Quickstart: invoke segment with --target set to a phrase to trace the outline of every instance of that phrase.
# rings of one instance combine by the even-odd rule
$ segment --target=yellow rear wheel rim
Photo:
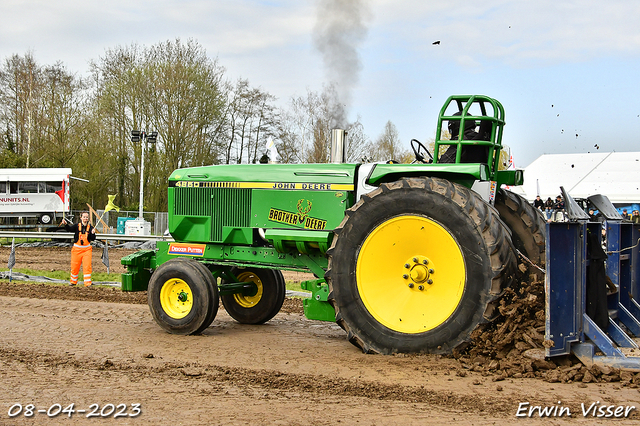
[[[257,305],[261,299],[263,292],[263,284],[259,277],[255,273],[249,272],[241,272],[237,277],[240,282],[253,282],[257,287],[257,291],[255,295],[249,296],[244,295],[240,293],[234,294],[234,298],[237,304],[244,308],[251,308]]]
[[[188,284],[183,279],[170,279],[165,282],[162,287],[160,293],[160,304],[165,313],[170,317],[176,319],[181,319],[187,316],[191,310],[193,305],[193,294]]]
[[[404,215],[387,220],[375,228],[367,237],[362,245],[357,258],[356,277],[358,292],[368,312],[381,324],[392,330],[403,333],[419,333],[428,331],[445,322],[453,313],[459,304],[465,288],[466,273],[462,253],[458,244],[448,231],[438,223],[425,217],[413,215]]]

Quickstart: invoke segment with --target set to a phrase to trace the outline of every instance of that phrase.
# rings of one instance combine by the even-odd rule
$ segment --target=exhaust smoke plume
[[[362,67],[357,49],[367,35],[366,23],[371,17],[368,0],[318,0],[318,7],[317,20],[314,30],[314,45],[322,55],[326,76],[334,87],[332,93],[335,98],[330,106],[331,110],[331,128],[347,128],[347,111],[351,101],[352,93],[359,79],[359,74]]]

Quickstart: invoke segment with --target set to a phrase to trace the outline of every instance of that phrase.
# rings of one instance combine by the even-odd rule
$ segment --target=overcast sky
[[[243,0],[109,0],[0,0],[0,59],[30,51],[41,66],[61,61],[69,71],[87,75],[89,60],[97,60],[109,49],[134,43],[146,46],[173,39],[194,39],[226,68],[228,79],[247,78],[250,84],[276,95],[281,106],[292,96],[304,95],[308,89],[318,91],[331,79],[344,78],[340,83],[351,122],[360,116],[368,136],[375,140],[389,119],[396,125],[406,147],[412,137],[424,141],[434,137],[438,111],[450,94],[485,94],[500,100],[506,109],[506,124],[503,142],[511,147],[517,167],[524,167],[544,153],[639,151],[640,125],[640,1],[634,0],[538,0],[534,1],[488,0],[477,2],[450,0],[403,0],[340,1],[342,12],[319,7],[318,1],[290,0],[253,1]],[[327,49],[320,50],[333,24],[349,35],[349,55],[337,63],[327,60]]]

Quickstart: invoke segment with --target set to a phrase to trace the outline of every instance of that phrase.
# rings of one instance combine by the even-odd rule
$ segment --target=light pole
[[[131,133],[131,142],[137,142],[141,141],[152,143],[156,143],[157,139],[158,131],[153,131],[148,133],[144,131],[132,130]],[[143,222],[143,194],[144,172],[144,160],[146,144],[145,142],[141,147],[141,162],[140,177],[139,210],[139,220]]]

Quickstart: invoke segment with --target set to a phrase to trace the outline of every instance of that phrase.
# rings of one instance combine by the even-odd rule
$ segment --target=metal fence
[[[105,213],[103,209],[96,210],[99,217],[108,225],[109,229],[103,231],[103,227],[95,217],[93,219],[93,223],[96,224],[97,231],[103,233],[118,233],[119,218],[131,218],[133,219],[138,218],[139,212],[137,211],[119,211],[111,210]],[[151,235],[163,235],[168,229],[168,212],[143,212],[143,219],[151,224]],[[81,210],[73,210],[72,212],[74,221],[79,221]],[[123,224],[123,220],[121,219],[120,224],[122,229]]]

